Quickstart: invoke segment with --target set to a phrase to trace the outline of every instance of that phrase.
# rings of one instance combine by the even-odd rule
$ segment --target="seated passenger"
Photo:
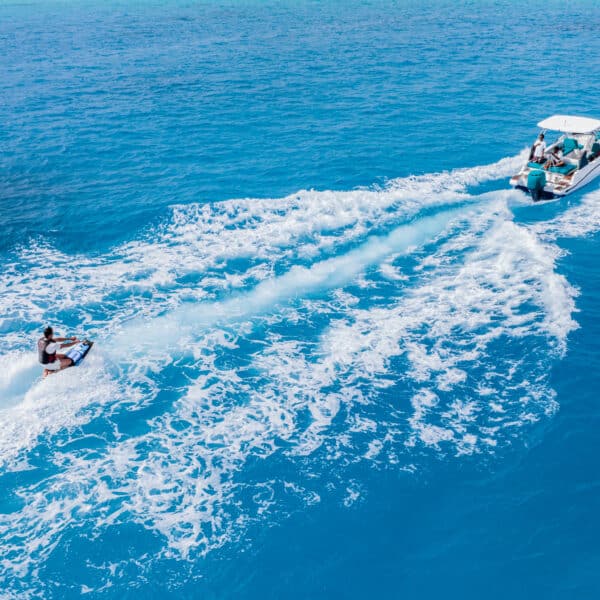
[[[544,139],[544,133],[540,133],[537,140],[533,144],[530,154],[530,162],[543,163],[545,159],[544,160],[544,156],[546,149],[546,145]]]
[[[545,165],[544,164],[544,169],[548,169],[551,167],[558,167],[563,166],[567,163],[563,160],[563,155],[561,149],[557,144],[552,150]]]

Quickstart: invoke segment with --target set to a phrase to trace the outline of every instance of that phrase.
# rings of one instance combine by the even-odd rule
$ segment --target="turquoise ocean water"
[[[0,333],[0,598],[561,598],[595,598],[600,594],[599,403],[600,191],[596,183],[562,201],[532,206],[524,195],[509,188],[508,179],[523,161],[539,120],[557,112],[600,117],[600,7],[595,2],[479,1],[228,1],[108,2],[74,1],[0,3]],[[65,335],[89,336],[97,343],[83,365],[42,381],[33,346],[46,323]]]

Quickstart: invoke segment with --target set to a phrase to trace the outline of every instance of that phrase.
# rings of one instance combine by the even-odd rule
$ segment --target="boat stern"
[[[565,195],[569,190],[571,182],[569,177],[559,173],[555,173],[544,170],[541,166],[538,168],[526,165],[515,175],[510,180],[510,185],[531,195],[534,201],[545,199],[550,199]]]

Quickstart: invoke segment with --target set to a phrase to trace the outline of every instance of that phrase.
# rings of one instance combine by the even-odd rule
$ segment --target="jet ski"
[[[64,355],[72,360],[72,364],[68,366],[78,366],[82,362],[89,352],[94,344],[95,343],[86,339],[80,342],[74,346],[70,348]]]

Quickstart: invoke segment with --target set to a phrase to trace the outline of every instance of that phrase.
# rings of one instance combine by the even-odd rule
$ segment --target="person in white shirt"
[[[75,337],[65,338],[53,338],[53,329],[49,326],[44,331],[44,335],[39,339],[37,344],[39,361],[44,367],[44,377],[53,372],[58,371],[71,365],[73,361],[65,355],[57,353],[59,349],[71,347],[80,341]]]
[[[544,133],[540,133],[537,139],[532,148],[530,159],[533,162],[540,163],[540,164],[544,162],[544,156],[546,149],[546,145],[544,139]]]

